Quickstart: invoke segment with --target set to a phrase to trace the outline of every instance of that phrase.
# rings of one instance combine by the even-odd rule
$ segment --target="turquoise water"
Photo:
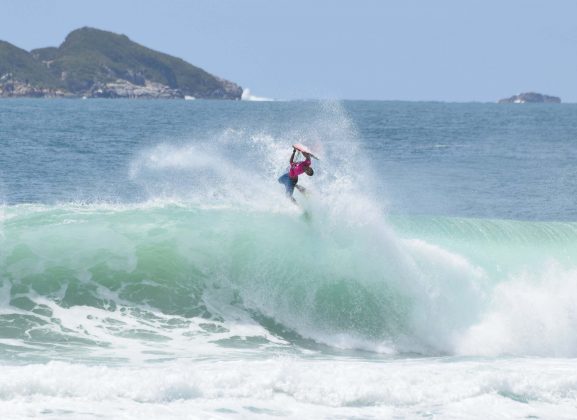
[[[577,128],[577,106],[360,102],[266,102],[51,100],[0,100],[0,373],[0,407],[13,418],[91,418],[95,416],[137,418],[246,418],[251,417],[399,418],[574,418],[577,412],[577,309],[577,219],[574,206],[577,184],[573,166]],[[299,207],[288,201],[276,180],[286,167],[292,143],[305,143],[321,155],[312,178],[300,177],[310,194],[295,193]]]

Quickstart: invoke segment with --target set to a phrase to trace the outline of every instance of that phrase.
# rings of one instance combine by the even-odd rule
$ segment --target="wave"
[[[356,224],[336,223],[320,210],[309,220],[293,209],[266,211],[252,209],[154,203],[129,206],[39,206],[21,205],[4,207],[0,259],[0,328],[5,339],[19,340],[20,345],[60,342],[100,345],[115,336],[133,336],[145,340],[168,340],[178,321],[189,326],[213,322],[201,328],[203,334],[217,333],[226,323],[253,322],[261,328],[256,334],[302,346],[307,338],[337,348],[355,348],[388,353],[407,352],[426,354],[524,354],[574,356],[577,352],[577,313],[571,297],[577,295],[577,269],[574,265],[577,223],[539,223],[441,218],[390,218],[389,222]]]
[[[242,95],[241,99],[244,101],[272,101],[274,100],[270,98],[257,96],[252,94],[252,93],[249,88],[245,88],[242,93]]]

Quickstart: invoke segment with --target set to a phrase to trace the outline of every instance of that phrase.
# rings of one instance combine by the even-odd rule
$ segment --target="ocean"
[[[517,105],[358,101],[306,101],[272,102],[1,99],[0,104],[0,411],[2,419],[226,419],[230,418],[345,419],[574,419],[577,411],[577,105]],[[313,162],[314,176],[301,175],[299,182],[308,193],[294,192],[298,207],[289,201],[277,180],[286,170],[294,142],[308,145],[321,159]]]

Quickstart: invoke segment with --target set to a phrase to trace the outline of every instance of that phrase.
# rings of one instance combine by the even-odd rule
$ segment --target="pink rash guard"
[[[304,161],[300,162],[294,162],[290,164],[291,166],[289,172],[289,177],[292,179],[298,179],[299,175],[305,172],[306,168],[310,166],[311,162],[310,158],[308,158]]]

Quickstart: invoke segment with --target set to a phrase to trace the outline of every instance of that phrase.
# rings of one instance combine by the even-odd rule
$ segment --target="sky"
[[[491,102],[523,92],[533,91],[561,97],[564,102],[577,102],[577,0],[44,0],[0,0],[0,39],[27,50],[42,47],[60,45],[71,30],[88,26],[123,34],[144,46],[179,57],[218,76],[250,89],[253,95],[279,99],[351,99],[467,102],[472,101]]]

